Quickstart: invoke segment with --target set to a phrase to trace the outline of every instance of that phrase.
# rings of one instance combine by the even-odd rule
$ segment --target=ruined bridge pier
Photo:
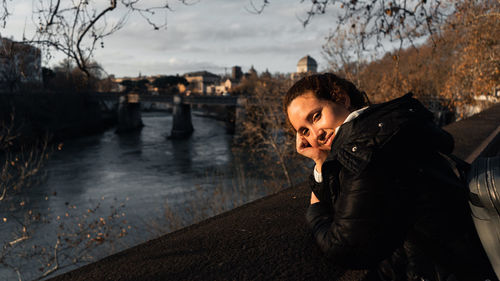
[[[140,129],[143,125],[141,118],[141,102],[171,103],[173,106],[173,121],[170,138],[180,139],[189,137],[194,131],[191,114],[191,106],[194,104],[211,105],[221,105],[227,107],[225,120],[227,131],[231,133],[238,133],[238,126],[244,118],[244,105],[247,99],[240,97],[200,96],[183,96],[179,95],[171,96],[140,95],[135,93],[131,93],[119,97],[118,111],[117,112],[118,116],[117,132],[125,132]],[[100,94],[95,96],[102,101],[117,100],[117,94]]]
[[[185,138],[190,136],[194,130],[192,123],[191,112],[191,105],[183,102],[183,96],[176,95],[173,99],[173,121],[170,138],[179,139]]]
[[[225,119],[227,131],[231,133],[238,133],[238,124],[241,124],[244,118],[244,105],[247,99],[240,97],[231,97],[209,96],[183,96],[177,95],[173,97],[173,124],[170,138],[185,138],[191,135],[194,130],[192,123],[191,112],[191,105],[195,104],[210,105],[220,105],[226,107],[226,114]]]
[[[141,107],[139,102],[139,98],[138,94],[131,93],[126,95],[119,97],[119,100],[117,112],[117,125],[116,132],[120,133],[132,131],[142,128],[143,124],[141,116]]]

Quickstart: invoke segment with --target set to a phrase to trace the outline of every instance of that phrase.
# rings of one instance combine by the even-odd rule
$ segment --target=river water
[[[1,210],[8,221],[3,223],[0,237],[2,244],[22,235],[21,225],[28,225],[30,240],[19,252],[30,252],[32,256],[27,258],[31,262],[25,262],[13,259],[12,264],[16,265],[21,274],[29,279],[49,270],[54,264],[51,253],[59,235],[60,239],[59,251],[66,246],[69,259],[82,249],[87,249],[88,256],[82,255],[80,265],[153,238],[263,196],[273,191],[266,188],[266,179],[252,176],[246,158],[244,153],[236,153],[232,151],[233,136],[226,134],[224,123],[212,119],[193,116],[194,134],[187,140],[168,140],[173,118],[169,113],[152,113],[143,113],[142,117],[145,127],[138,133],[118,135],[111,129],[101,134],[68,141],[64,143],[61,150],[53,153],[44,168],[45,175],[39,184],[30,188],[23,198],[9,202],[13,205],[22,204],[22,208],[11,208],[14,212],[9,213],[5,208]],[[0,267],[0,277],[17,279],[14,268]],[[41,214],[42,220],[28,222],[22,221],[28,211]],[[44,255],[45,261],[34,264],[33,260]],[[79,235],[83,238],[72,244],[74,237]],[[7,257],[15,254],[16,245]],[[60,272],[76,267],[70,266]],[[39,273],[31,272],[35,267]],[[71,238],[64,243],[64,237]],[[40,253],[35,248],[44,250]]]

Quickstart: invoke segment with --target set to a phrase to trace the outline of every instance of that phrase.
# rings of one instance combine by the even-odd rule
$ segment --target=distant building
[[[232,74],[231,78],[233,81],[237,81],[238,82],[242,80],[243,74],[240,66],[233,66],[232,69]]]
[[[317,71],[317,65],[318,67],[316,60],[311,57],[312,56],[307,55],[306,56],[300,59],[297,65],[297,73],[316,73]]]
[[[300,78],[304,76],[312,74],[317,73],[317,69],[318,65],[315,59],[308,55],[306,55],[298,61],[297,66],[297,72],[293,73],[292,74],[291,76],[293,80]]]
[[[5,38],[0,38],[0,84],[4,89],[8,87],[11,91],[20,84],[32,83],[37,84],[41,84],[43,80],[41,62],[41,50],[31,45],[13,41]]]
[[[194,72],[184,74],[184,76],[189,83],[189,88],[193,94],[209,95],[215,95],[215,86],[219,84],[221,79],[218,75],[211,73],[207,71],[200,71]]]
[[[216,94],[214,95],[229,95],[229,93],[232,89],[240,84],[245,77],[246,74],[243,74],[243,73],[240,66],[233,66],[231,76],[222,78],[219,84],[214,86],[212,86],[211,91],[211,92]]]
[[[248,72],[248,75],[251,76],[257,77],[258,75],[258,74],[253,65],[252,65]]]
[[[266,71],[262,73],[260,77],[263,78],[271,78],[272,76],[272,75],[266,67]]]
[[[233,66],[231,69],[231,75],[223,77],[220,76],[207,71],[200,71],[185,73],[183,76],[189,84],[181,83],[177,84],[178,93],[205,95],[229,95],[232,89],[241,84],[244,79],[251,77],[256,77],[259,75],[252,65],[248,73],[243,73],[240,66]],[[121,83],[138,82],[148,80],[147,89],[148,93],[162,93],[162,89],[158,88],[158,85],[154,85],[155,80],[165,76],[159,75],[155,76],[144,76],[134,77],[110,78],[111,82],[114,83],[114,91],[123,91],[126,87]],[[268,71],[265,73],[271,75]]]
[[[222,81],[219,85],[213,86],[212,92],[214,92],[216,96],[217,95],[224,95],[228,93],[234,86],[238,84],[239,83],[236,83],[234,79],[230,78],[226,78],[222,80]]]

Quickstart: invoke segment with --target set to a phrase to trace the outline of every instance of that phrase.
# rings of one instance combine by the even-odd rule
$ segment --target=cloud
[[[245,8],[249,8],[249,0],[231,1],[220,0],[200,1],[193,5],[184,5],[174,1],[169,2],[173,10],[158,14],[156,20],[167,20],[168,27],[155,32],[139,14],[130,15],[124,28],[104,39],[104,48],[95,49],[94,58],[109,72],[118,75],[135,75],[139,72],[153,74],[158,73],[167,74],[206,69],[221,73],[225,68],[240,64],[244,68],[253,65],[263,70],[267,68],[271,71],[294,72],[298,59],[309,54],[321,61],[321,46],[333,25],[333,9],[327,10],[327,15],[317,16],[305,29],[297,18],[310,8],[310,2],[303,3],[299,1],[281,0],[273,0],[261,15],[250,14]],[[15,33],[22,29],[25,19],[15,14],[9,22],[17,25],[10,25],[4,33]],[[122,6],[107,16],[108,22],[115,22],[127,12]],[[32,3],[28,0],[16,1],[16,10],[25,9]],[[146,5],[158,3],[152,0],[142,0]],[[253,0],[256,4],[260,0]]]
[[[127,61],[111,60],[106,63],[106,71],[111,74],[116,72],[112,70],[120,69],[120,76],[129,76],[133,77],[138,75],[140,73],[143,75],[168,74],[170,75],[175,74],[183,74],[187,72],[202,70],[206,70],[218,73],[223,72],[224,66],[208,61],[187,60],[174,57],[159,60],[151,59],[131,62]]]

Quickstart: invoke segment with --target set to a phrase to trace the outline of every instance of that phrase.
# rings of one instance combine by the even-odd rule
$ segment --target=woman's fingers
[[[312,148],[311,145],[306,142],[307,143],[301,142],[298,144],[298,148],[301,150],[308,148]]]
[[[315,160],[320,157],[321,154],[325,152],[316,147],[306,146],[306,144],[301,144],[300,147],[297,148],[297,152],[302,155],[306,157],[310,158],[313,160]]]
[[[300,153],[300,151],[307,147],[310,147],[310,145],[304,137],[299,135],[300,134],[296,133],[296,148],[299,153]]]
[[[321,150],[318,146],[314,147],[302,136],[297,133],[296,136],[296,149],[298,153],[313,160],[317,162],[322,159],[326,159],[326,154],[327,156],[328,152],[324,150]]]

